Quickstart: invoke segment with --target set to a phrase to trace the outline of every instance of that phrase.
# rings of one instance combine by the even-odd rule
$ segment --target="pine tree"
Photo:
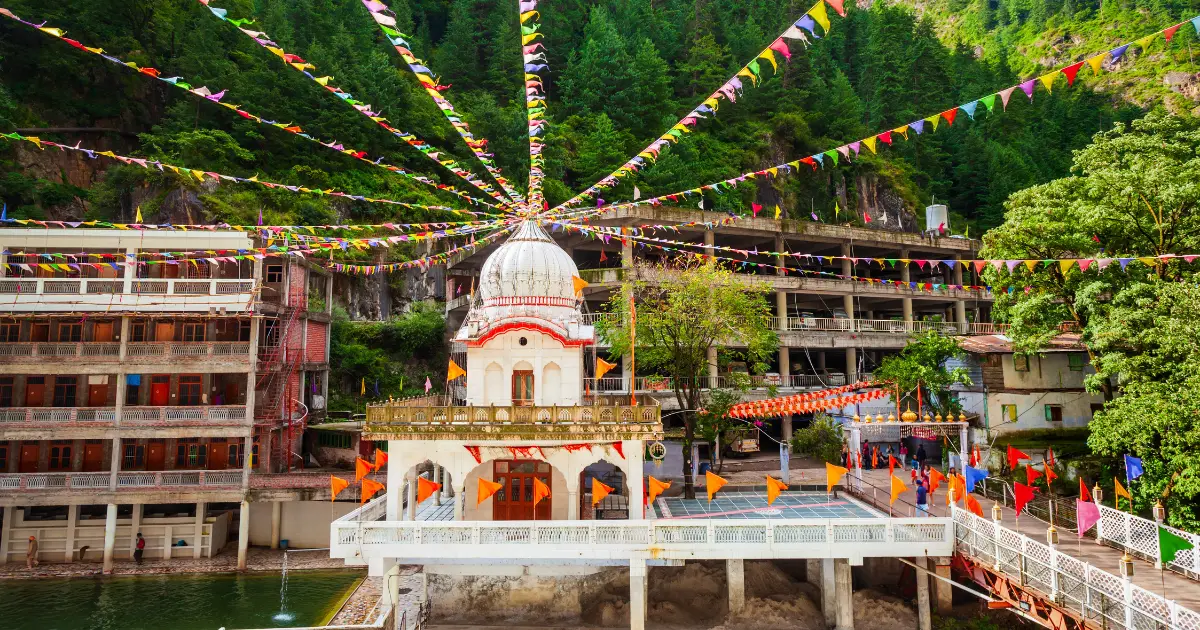
[[[478,85],[480,79],[477,30],[477,26],[473,11],[475,0],[454,0],[446,33],[432,57],[435,71],[440,74],[443,83],[454,84]]]
[[[652,41],[648,39],[642,39],[633,56],[632,67],[633,74],[631,88],[624,99],[630,104],[629,113],[635,117],[631,129],[636,137],[640,138],[661,133],[664,115],[669,117],[675,109],[672,99],[670,70],[668,65],[659,55]]]
[[[607,10],[600,5],[592,9],[589,22],[585,30],[585,40],[579,52],[573,55],[562,75],[561,85],[566,112],[570,114],[607,112],[628,120],[626,115],[617,113],[626,109],[627,104],[619,102],[617,97],[625,95],[632,85],[631,60],[624,41],[617,30]]]
[[[694,99],[701,96],[710,94],[720,87],[728,75],[726,68],[729,62],[729,56],[727,50],[719,44],[711,31],[702,30],[696,32],[686,60],[679,65],[678,70],[681,77],[680,92]]]

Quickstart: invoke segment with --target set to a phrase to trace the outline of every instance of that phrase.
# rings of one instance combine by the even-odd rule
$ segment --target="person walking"
[[[929,517],[928,504],[928,487],[925,479],[919,479],[916,483],[916,502],[917,512],[916,516],[921,517]]]
[[[36,536],[31,535],[28,542],[26,554],[26,559],[27,569],[31,570],[39,564],[38,557],[39,544]]]
[[[136,564],[140,565],[142,562],[146,541],[139,531],[136,536],[135,550],[133,556]]]
[[[918,468],[923,468],[927,455],[923,444],[919,445],[915,455],[916,463]]]

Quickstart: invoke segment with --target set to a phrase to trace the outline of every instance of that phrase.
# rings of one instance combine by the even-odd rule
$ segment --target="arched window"
[[[532,365],[525,361],[521,361],[514,366],[512,378],[512,397],[513,405],[520,406],[532,406],[534,403],[534,374]]]

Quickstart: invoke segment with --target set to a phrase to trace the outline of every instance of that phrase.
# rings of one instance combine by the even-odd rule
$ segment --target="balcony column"
[[[112,441],[110,457],[110,470],[109,491],[116,491],[118,486],[118,475],[121,465],[122,446],[120,437],[114,437]]]
[[[833,559],[833,570],[835,585],[835,630],[853,630],[854,625],[853,610],[852,572],[848,559]]]
[[[441,484],[442,473],[444,469],[439,465],[435,464],[433,467],[433,482],[436,483]],[[433,492],[434,506],[441,506],[441,492],[440,490],[434,493]]]
[[[569,475],[567,477],[567,520],[579,520],[579,474]]]
[[[196,507],[195,526],[193,548],[193,559],[199,559],[203,557],[202,552],[203,527],[205,521],[207,505],[206,502],[197,502]],[[211,554],[211,538],[210,540],[210,556]]]
[[[857,382],[858,378],[858,361],[857,348],[853,347],[848,347],[845,352],[846,358],[846,374],[847,384]]]
[[[629,571],[630,595],[630,630],[645,630],[649,607],[648,602],[648,570],[646,558],[631,558]]]
[[[68,508],[65,547],[63,561],[70,562],[74,561],[75,538],[78,519],[78,504],[69,504]]]
[[[626,440],[623,444],[623,448],[629,468],[626,480],[629,492],[628,515],[629,520],[642,520],[646,518],[645,501],[644,465],[645,449],[641,440]]]
[[[8,554],[11,543],[13,520],[16,514],[16,506],[4,506],[0,508],[2,512],[2,522],[0,522],[0,564],[8,563]]]
[[[459,482],[459,487],[455,489],[455,493],[452,499],[454,502],[454,521],[462,521],[464,516],[465,503],[466,499],[466,487],[465,480]],[[578,510],[577,506],[578,502],[576,500],[576,511]]]
[[[959,332],[963,334],[967,333],[967,323],[966,302],[964,298],[955,299],[955,320],[958,324]],[[953,284],[962,286],[963,282],[963,265],[967,262],[959,258],[955,265],[953,273]]]
[[[270,548],[273,550],[278,549],[281,537],[282,502],[278,501],[271,501],[271,537]]]
[[[137,264],[129,264],[124,267],[123,280],[123,288],[122,293],[127,294],[133,293],[132,286],[136,273],[137,268]],[[126,262],[136,261],[137,247],[130,247],[126,249]],[[123,323],[123,331],[125,330]]]
[[[240,503],[239,522],[238,553],[237,566],[239,571],[244,571],[247,567],[247,562],[249,535],[250,519],[250,503],[244,499]]]
[[[709,384],[710,388],[717,388],[719,385],[719,370],[717,349],[713,347],[708,348],[706,356],[708,365],[709,377]]]
[[[902,297],[902,304],[903,320],[906,324],[906,329],[911,330],[911,323],[913,320],[913,302],[911,297]],[[909,249],[902,249],[900,253],[901,261],[901,281],[906,283],[911,282],[911,278],[910,263],[906,261],[910,255]],[[909,290],[905,287],[905,291]]]
[[[744,562],[741,558],[726,560],[728,600],[729,615],[737,615],[743,612],[745,608],[745,585]]]
[[[405,520],[412,521],[417,521],[417,498],[416,494],[417,486],[417,474],[415,466],[407,475],[407,515]]]
[[[915,576],[917,589],[918,627],[919,630],[931,630],[931,614],[929,584],[929,579],[926,568],[931,559],[927,558],[916,558],[918,568],[915,572]]]
[[[106,575],[111,574],[113,569],[118,510],[117,504],[109,503],[106,508],[106,514],[104,535],[103,552],[102,573]]]

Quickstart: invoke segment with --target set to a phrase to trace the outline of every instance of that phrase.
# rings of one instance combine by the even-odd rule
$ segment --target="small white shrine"
[[[595,515],[590,497],[593,477],[613,488],[622,510],[609,510],[635,520],[644,518],[644,443],[662,438],[661,410],[651,397],[635,402],[628,397],[589,396],[583,392],[585,348],[595,342],[593,326],[582,324],[581,299],[576,294],[577,266],[535,220],[518,224],[511,237],[486,259],[471,310],[454,339],[467,347],[465,405],[437,395],[369,406],[364,434],[369,439],[388,441],[387,520],[415,520],[430,512],[429,503],[451,504],[454,520],[572,520]],[[417,500],[420,487],[429,488],[432,481],[442,489],[424,502]],[[549,497],[537,497],[538,487],[549,487]],[[435,518],[445,518],[449,508],[442,508]]]

